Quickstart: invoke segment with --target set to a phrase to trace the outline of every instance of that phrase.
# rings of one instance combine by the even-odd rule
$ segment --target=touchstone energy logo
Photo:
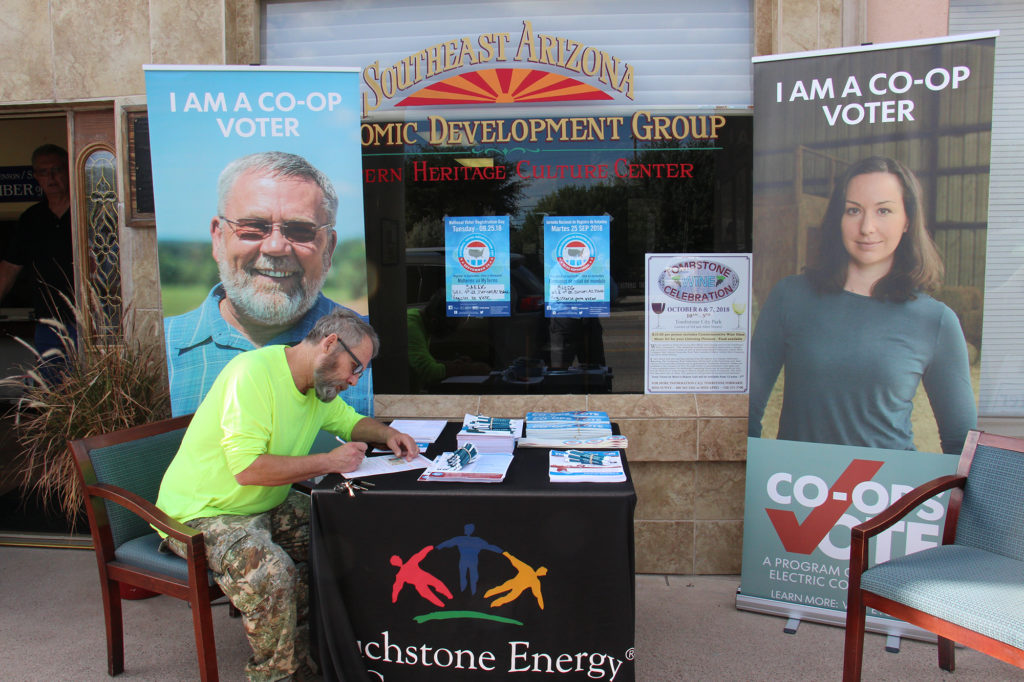
[[[544,604],[540,579],[547,574],[548,569],[544,566],[532,567],[509,552],[474,535],[475,525],[470,523],[464,526],[464,534],[447,539],[435,545],[426,545],[405,561],[397,554],[391,556],[390,564],[398,568],[392,591],[391,600],[395,604],[407,585],[421,597],[435,606],[445,607],[441,597],[453,600],[453,594],[442,580],[424,570],[420,565],[423,559],[434,550],[456,549],[458,554],[459,590],[474,595],[478,592],[480,553],[486,551],[503,555],[515,571],[515,575],[508,580],[487,590],[482,596],[485,601],[492,597],[498,597],[489,603],[489,608],[494,609],[518,599],[528,590],[536,602],[539,610],[543,610]],[[415,617],[417,622],[441,619],[461,618],[491,620],[517,625],[524,625],[521,621],[501,616],[494,613],[471,610],[434,612]]]
[[[477,235],[473,235],[461,241],[457,249],[458,261],[463,268],[469,272],[478,273],[488,270],[495,263],[494,246],[488,238]]]
[[[460,672],[482,674],[488,679],[502,680],[516,674],[560,674],[598,680],[615,680],[625,661],[608,653],[589,651],[540,651],[531,636],[524,614],[530,619],[545,617],[545,578],[550,571],[543,562],[507,547],[499,546],[478,533],[475,523],[465,523],[460,534],[429,544],[421,545],[380,558],[392,567],[394,575],[389,594],[378,597],[398,607],[397,613],[415,612],[411,620],[429,630],[414,629],[399,633],[397,625],[381,631],[378,635],[356,641],[370,674],[381,680],[392,666],[413,666],[432,669],[434,675],[441,669],[449,669],[455,680]],[[407,640],[417,634],[425,640],[431,639],[425,633],[450,620],[484,621],[510,630],[491,639],[501,646],[471,646],[462,638],[448,646]],[[632,649],[624,657],[632,659]]]
[[[563,238],[556,247],[556,259],[561,268],[571,273],[579,273],[584,272],[592,266],[596,259],[596,250],[590,238],[584,235],[576,234]]]
[[[688,259],[669,265],[658,275],[657,284],[663,293],[673,299],[685,302],[712,302],[727,298],[738,291],[740,284],[739,274],[728,265],[709,259]]]

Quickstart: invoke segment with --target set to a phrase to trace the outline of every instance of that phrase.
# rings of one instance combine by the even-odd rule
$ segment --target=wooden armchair
[[[218,675],[210,602],[223,595],[208,572],[203,533],[178,522],[157,509],[154,504],[163,475],[175,455],[192,414],[69,443],[80,476],[98,565],[106,625],[108,673],[113,676],[124,671],[123,627],[120,584],[130,585],[188,601],[191,607],[201,680],[217,681]],[[150,524],[187,545],[189,557],[187,561],[173,554],[157,551],[161,540]]]
[[[954,671],[954,641],[1024,669],[1024,440],[970,431],[955,475],[942,476],[913,490],[877,516],[852,529],[844,666],[844,681],[860,680],[864,640],[865,606],[873,608],[937,634],[939,668]],[[941,546],[869,567],[868,540],[896,523],[925,500],[946,490],[951,491]]]

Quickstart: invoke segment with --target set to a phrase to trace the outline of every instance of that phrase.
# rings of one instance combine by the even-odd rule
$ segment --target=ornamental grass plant
[[[31,343],[19,338],[15,339],[32,352],[35,362],[21,373],[0,380],[0,385],[24,389],[17,402],[14,426],[15,435],[23,450],[19,483],[25,493],[36,492],[46,507],[60,510],[69,521],[73,521],[82,508],[82,495],[68,441],[122,429],[170,417],[170,403],[162,355],[157,348],[126,339],[120,325],[111,325],[115,331],[99,330],[89,322],[106,317],[94,292],[90,292],[89,304],[85,309],[68,301],[78,322],[77,342],[66,326],[55,319],[38,320],[55,331],[61,342],[62,350],[50,350],[41,356]],[[44,363],[51,369],[42,371]]]

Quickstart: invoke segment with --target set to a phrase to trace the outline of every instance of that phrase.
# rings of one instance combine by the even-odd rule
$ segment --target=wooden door
[[[97,305],[89,304],[94,313],[90,321],[99,331],[119,334],[123,307],[121,284],[119,232],[119,204],[117,174],[115,114],[113,108],[74,110],[69,113],[70,150],[72,170],[72,202],[75,207],[74,222],[75,274],[77,298],[81,305],[95,295]]]

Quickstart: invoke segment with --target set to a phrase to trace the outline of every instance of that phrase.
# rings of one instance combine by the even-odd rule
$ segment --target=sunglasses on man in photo
[[[295,221],[273,222],[261,219],[249,219],[233,220],[219,215],[219,219],[229,224],[235,234],[240,240],[252,242],[261,241],[269,237],[276,226],[279,230],[282,236],[289,241],[295,243],[310,243],[315,239],[320,230],[332,227],[332,224],[319,225],[304,221]]]

